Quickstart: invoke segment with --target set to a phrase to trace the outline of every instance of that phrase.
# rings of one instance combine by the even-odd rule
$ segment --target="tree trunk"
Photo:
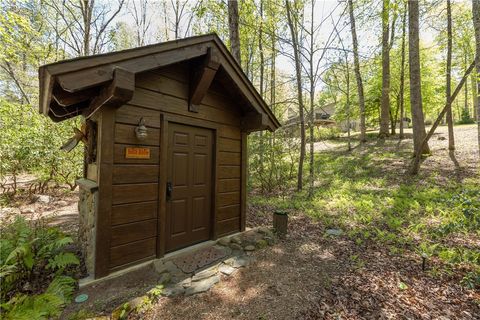
[[[454,150],[455,148],[454,136],[453,125],[453,119],[451,103],[448,103],[450,99],[451,93],[451,75],[452,53],[452,27],[451,4],[451,0],[447,0],[447,54],[446,77],[446,99],[447,107],[446,116],[446,120],[448,127],[449,146],[449,150]]]
[[[417,0],[409,0],[408,3],[409,29],[409,59],[410,81],[410,98],[412,118],[414,149],[415,155],[419,152],[419,148],[421,148],[420,153],[429,153],[430,151],[427,143],[422,147],[422,142],[426,135],[423,110],[422,105],[421,82],[420,64],[419,45],[419,4]]]
[[[399,129],[400,131],[399,140],[404,138],[404,121],[405,116],[404,105],[404,98],[405,76],[405,71],[406,49],[406,25],[407,5],[405,1],[403,16],[402,25],[402,33],[401,56],[401,64],[400,83],[399,94],[400,116],[400,125]]]
[[[314,182],[315,178],[314,173],[314,102],[315,96],[314,63],[314,20],[315,0],[312,0],[311,5],[310,39],[309,56],[310,98],[310,105],[309,128],[310,147],[309,176],[309,196],[312,197],[314,189]]]
[[[466,112],[469,116],[468,99],[468,84],[466,84],[464,90],[464,112]],[[468,60],[467,53],[465,53],[464,57],[465,69],[469,68],[468,67]]]
[[[299,108],[300,128],[300,156],[298,165],[297,182],[297,191],[302,190],[303,186],[303,167],[305,155],[305,131],[304,108],[302,88],[301,67],[299,48],[298,36],[297,23],[293,21],[289,0],[285,0],[286,6],[287,18],[292,40],[292,45],[294,53],[295,66],[297,89],[297,95]]]
[[[472,18],[474,27],[475,35],[476,50],[475,61],[476,70],[477,88],[477,94],[480,94],[480,0],[472,0]],[[479,157],[480,155],[480,98],[478,95],[477,98],[476,112],[477,118],[476,117],[478,128],[478,145]]]
[[[351,125],[350,104],[350,75],[348,57],[347,53],[345,53],[346,71],[346,101],[347,121],[347,135],[348,151],[352,151],[351,142]]]
[[[228,17],[229,25],[230,47],[231,51],[234,58],[235,58],[239,65],[241,65],[241,53],[240,48],[239,27],[239,23],[238,4],[237,0],[228,0]]]
[[[389,134],[389,122],[390,96],[389,98],[390,90],[390,60],[389,53],[390,49],[389,36],[389,0],[383,0],[382,19],[382,89],[381,106],[380,125],[379,138],[386,138]]]
[[[415,176],[419,170],[422,153],[421,151],[428,145],[428,141],[431,137],[442,120],[446,113],[449,106],[448,105],[453,103],[453,102],[460,91],[462,87],[467,80],[469,75],[474,68],[474,61],[467,70],[460,82],[455,89],[450,99],[446,104],[440,113],[430,129],[428,133],[420,143],[418,149],[419,151],[415,153],[409,172]]]
[[[90,55],[90,44],[92,15],[93,11],[94,4],[94,0],[82,0],[81,4],[81,8],[83,23],[84,30],[83,39],[83,55],[86,56]]]
[[[472,111],[473,119],[477,119],[477,111],[476,107],[478,104],[478,95],[479,95],[477,87],[477,80],[475,76],[475,72],[471,75],[470,80],[471,78],[472,100],[473,106]]]
[[[364,96],[364,92],[362,79],[360,71],[358,48],[357,36],[356,32],[354,12],[353,7],[353,0],[348,1],[349,10],[351,31],[352,37],[353,47],[354,63],[354,67],[357,85],[358,96],[360,112],[360,142],[365,142],[366,140],[365,101]]]
[[[259,82],[260,88],[260,94],[263,99],[264,97],[264,63],[263,40],[263,0],[260,0],[260,18],[259,37],[258,41],[260,58],[260,84]],[[264,152],[265,148],[264,143],[264,132],[260,130],[259,135],[259,144],[260,172],[263,176],[264,172],[264,163],[263,165],[264,157]]]

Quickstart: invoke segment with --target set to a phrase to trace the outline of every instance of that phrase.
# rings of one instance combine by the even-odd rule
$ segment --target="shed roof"
[[[39,105],[40,113],[48,116],[55,121],[61,121],[82,114],[92,109],[92,104],[98,103],[99,96],[105,96],[105,91],[112,90],[112,85],[126,75],[132,75],[189,60],[193,61],[207,57],[211,58],[222,72],[218,75],[219,81],[223,82],[226,88],[231,88],[233,94],[239,97],[244,114],[251,116],[260,116],[258,121],[250,121],[249,127],[253,130],[264,129],[274,130],[280,127],[280,123],[222,42],[216,34],[208,34],[115,52],[71,59],[42,66],[39,69],[40,93]]]

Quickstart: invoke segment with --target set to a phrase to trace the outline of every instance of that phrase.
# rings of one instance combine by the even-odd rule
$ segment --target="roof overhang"
[[[55,121],[61,121],[81,114],[90,116],[106,104],[119,106],[129,101],[133,95],[135,75],[139,73],[160,68],[177,63],[202,57],[209,64],[205,65],[204,79],[211,80],[211,71],[217,68],[222,68],[246,102],[244,119],[242,121],[245,131],[268,130],[273,131],[280,127],[280,123],[219,38],[215,33],[172,41],[111,53],[78,58],[59,62],[39,67],[40,94],[39,105],[40,112]],[[198,92],[196,97],[198,101]]]

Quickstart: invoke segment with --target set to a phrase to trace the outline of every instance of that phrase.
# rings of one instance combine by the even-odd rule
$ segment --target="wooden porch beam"
[[[198,112],[198,107],[201,103],[207,92],[215,76],[220,65],[219,59],[215,55],[212,48],[208,48],[207,53],[202,62],[195,68],[193,68],[193,74],[190,85],[189,90],[189,112]]]
[[[112,82],[104,87],[96,97],[91,102],[88,108],[85,110],[84,115],[86,119],[92,117],[101,107],[108,106],[119,107],[132,99],[135,88],[135,74],[119,67],[114,69]]]

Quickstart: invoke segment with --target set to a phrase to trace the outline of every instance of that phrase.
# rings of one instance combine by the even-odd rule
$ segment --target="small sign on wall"
[[[150,159],[150,148],[127,147],[126,147],[125,150],[125,158],[128,159]]]

